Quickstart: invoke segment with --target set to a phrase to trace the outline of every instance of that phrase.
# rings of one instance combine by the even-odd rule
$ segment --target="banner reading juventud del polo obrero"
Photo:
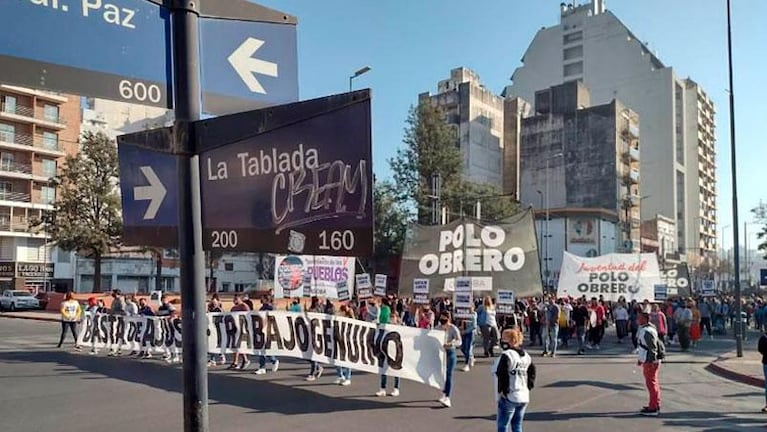
[[[404,295],[411,295],[414,279],[429,279],[430,295],[442,294],[446,286],[445,281],[459,277],[467,277],[475,279],[492,278],[492,287],[488,294],[500,289],[512,290],[517,297],[542,295],[540,267],[532,212],[528,210],[513,216],[501,223],[491,224],[468,220],[459,220],[446,225],[434,226],[414,225],[410,227],[403,254],[400,285]]]
[[[634,300],[641,301],[647,300],[654,301],[654,286],[662,283],[658,264],[655,254],[650,253],[642,254],[609,254],[593,258],[580,257],[564,251],[563,263],[558,288],[558,297],[578,297],[585,296],[589,298],[602,296],[605,301],[617,301],[622,297],[628,301]]]

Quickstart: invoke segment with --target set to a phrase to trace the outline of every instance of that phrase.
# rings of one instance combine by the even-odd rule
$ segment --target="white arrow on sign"
[[[229,62],[251,92],[266,94],[265,89],[257,79],[254,74],[259,74],[274,77],[278,77],[278,64],[254,58],[252,57],[255,53],[265,42],[261,40],[253,38],[247,38],[228,58]]]
[[[150,203],[143,217],[144,220],[150,220],[155,218],[167,192],[166,189],[154,171],[150,166],[141,166],[140,169],[143,174],[150,184],[147,186],[140,186],[134,187],[134,200],[141,201],[149,199]]]

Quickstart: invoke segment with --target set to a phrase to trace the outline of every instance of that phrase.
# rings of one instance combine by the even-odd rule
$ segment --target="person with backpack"
[[[659,337],[656,328],[650,321],[650,314],[642,310],[638,317],[640,328],[637,336],[638,344],[638,359],[637,366],[642,366],[646,385],[649,395],[649,405],[641,409],[640,414],[644,416],[658,416],[661,408],[661,392],[659,380],[659,374],[661,362],[665,357],[665,346]]]
[[[530,392],[534,387],[536,375],[536,370],[531,357],[525,350],[521,348],[523,337],[522,333],[516,329],[503,330],[500,344],[503,351],[495,362],[492,371],[494,378],[495,395],[497,404],[497,430],[507,432],[522,432],[522,426],[526,409],[530,401]]]

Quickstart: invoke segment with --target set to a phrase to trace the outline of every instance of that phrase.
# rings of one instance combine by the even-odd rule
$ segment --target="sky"
[[[372,88],[374,171],[379,178],[391,177],[388,161],[401,145],[406,114],[421,92],[436,92],[437,82],[448,77],[451,68],[467,66],[479,74],[484,85],[499,94],[510,82],[510,77],[538,29],[559,24],[559,0],[258,0],[260,4],[297,16],[300,98],[309,99],[347,91],[349,76],[364,65],[373,69],[355,80],[355,88]],[[668,66],[673,66],[678,77],[690,77],[701,85],[715,103],[716,111],[718,219],[721,228],[732,224],[732,193],[725,0],[606,0],[606,7],[622,20]],[[732,13],[735,105],[740,238],[743,239],[743,222],[754,221],[750,209],[767,200],[767,168],[767,147],[761,127],[767,119],[767,86],[763,80],[767,66],[767,27],[763,24],[767,11],[767,0],[734,0]],[[757,226],[748,226],[750,245],[755,245]],[[733,245],[733,229],[728,227],[724,246]]]

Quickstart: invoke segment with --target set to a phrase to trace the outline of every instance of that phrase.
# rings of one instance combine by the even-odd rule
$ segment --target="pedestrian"
[[[231,370],[237,369],[242,370],[247,369],[251,363],[247,354],[239,352],[239,347],[238,345],[232,364],[227,368]],[[239,294],[235,294],[233,298],[233,305],[230,310],[230,312],[248,312],[251,310],[249,306],[242,299]]]
[[[339,366],[336,367],[337,377],[335,383],[342,386],[347,386],[351,385],[351,379],[352,373],[351,368]],[[355,318],[354,312],[352,308],[349,304],[342,304],[339,309],[339,316],[350,319],[354,320]]]
[[[429,304],[423,306],[420,311],[418,315],[418,320],[417,324],[418,328],[425,329],[431,329],[434,327],[435,317],[433,312]]]
[[[320,365],[317,361],[309,360],[310,366],[310,371],[305,380],[311,382],[321,377],[324,370],[324,367]],[[310,313],[323,313],[324,311],[323,305],[320,304],[319,297],[313,296],[309,307],[307,311]]]
[[[446,353],[446,373],[445,386],[443,390],[443,396],[438,400],[444,407],[451,407],[451,397],[452,388],[453,374],[457,359],[456,352],[456,348],[460,347],[462,342],[459,329],[451,322],[449,312],[443,312],[440,316],[438,329],[444,330],[446,334],[446,338],[443,347]]]
[[[472,309],[471,312],[471,316],[462,320],[461,325],[461,335],[462,341],[461,350],[465,359],[465,365],[462,370],[465,372],[469,372],[474,365],[474,357],[473,353],[474,335],[477,328],[477,313]]]
[[[667,319],[664,313],[660,309],[660,304],[654,303],[651,310],[650,317],[650,321],[655,327],[658,333],[658,335],[661,341],[665,342],[668,327],[667,323]]]
[[[498,340],[498,327],[496,310],[491,297],[489,296],[484,298],[482,307],[485,315],[484,324],[480,329],[483,341],[483,348],[485,357],[494,357],[494,348]]]
[[[494,381],[497,406],[497,432],[523,432],[522,426],[525,412],[530,400],[530,392],[534,387],[536,376],[536,370],[531,357],[526,351],[521,348],[523,337],[522,333],[516,329],[507,329],[501,334],[501,349],[503,350],[494,365],[492,371],[495,377]]]
[[[379,324],[384,324],[401,325],[401,321],[396,313],[388,316],[384,313],[379,315]],[[384,397],[388,394],[386,390],[388,381],[386,373],[379,373],[379,391],[374,394],[378,397]],[[400,377],[394,377],[394,386],[390,396],[395,397],[400,395]],[[385,364],[382,357],[381,364]]]
[[[208,313],[222,313],[223,311],[221,304],[217,296],[214,295],[208,304]],[[222,365],[226,363],[226,357],[223,351],[220,355],[213,354],[209,354],[208,367],[217,366],[217,357],[219,360],[218,364]]]
[[[691,310],[693,319],[690,328],[690,336],[691,342],[693,347],[697,347],[698,342],[701,338],[702,334],[701,325],[701,317],[700,312],[696,304],[693,300],[689,300],[688,304]]]
[[[549,299],[544,311],[544,324],[546,331],[542,356],[556,357],[557,346],[559,337],[559,326],[560,308],[553,295]]]
[[[81,350],[77,342],[77,323],[81,320],[82,310],[80,303],[74,300],[72,292],[67,292],[65,295],[65,299],[61,304],[60,310],[61,316],[61,330],[60,339],[57,348],[61,348],[62,345],[65,339],[67,329],[71,330],[74,341],[74,348],[77,352]]]
[[[615,319],[616,329],[616,334],[618,339],[618,343],[623,343],[623,339],[628,335],[628,330],[629,314],[626,308],[625,301],[621,298],[615,307],[613,314]]]
[[[591,298],[591,306],[589,310],[590,316],[590,323],[589,338],[590,344],[587,348],[599,350],[600,348],[600,343],[604,334],[604,322],[606,313],[602,304],[598,303],[596,298]]]
[[[270,356],[260,355],[258,369],[253,373],[257,375],[262,375],[267,373],[265,368],[267,360],[272,364],[272,372],[277,372],[279,369],[280,361],[274,356]],[[258,311],[265,312],[273,311],[274,309],[273,305],[272,305],[270,296],[264,295],[261,300],[262,305]]]
[[[679,343],[682,351],[684,352],[688,351],[690,344],[690,329],[693,319],[692,311],[687,303],[683,303],[682,307],[678,308],[674,314],[674,321],[676,325],[676,330]]]
[[[589,311],[585,304],[582,300],[578,300],[572,314],[572,319],[575,326],[578,345],[578,355],[583,355],[585,352],[585,339],[589,321]]]
[[[561,347],[566,348],[569,346],[569,340],[571,336],[573,328],[572,325],[572,317],[573,307],[568,298],[560,299],[558,303],[560,308],[559,323],[559,334],[561,342]]]
[[[759,339],[758,344],[758,350],[762,357],[761,361],[763,368],[763,374],[765,381],[764,387],[765,389],[765,407],[760,411],[767,414],[767,329],[765,329]]]
[[[710,339],[713,339],[712,330],[712,319],[713,309],[710,302],[706,299],[703,299],[700,303],[699,308],[701,320],[701,330],[705,329]]]
[[[125,303],[123,295],[119,289],[114,289],[112,293],[112,302],[111,306],[110,313],[114,315],[125,315]]]
[[[662,341],[658,337],[657,331],[653,325],[649,321],[650,317],[648,313],[642,311],[639,315],[639,322],[640,326],[638,334],[638,360],[637,364],[642,367],[646,385],[649,395],[649,405],[641,409],[640,414],[646,416],[658,416],[661,408],[661,392],[659,380],[659,374],[661,361],[665,356],[665,348]]]

